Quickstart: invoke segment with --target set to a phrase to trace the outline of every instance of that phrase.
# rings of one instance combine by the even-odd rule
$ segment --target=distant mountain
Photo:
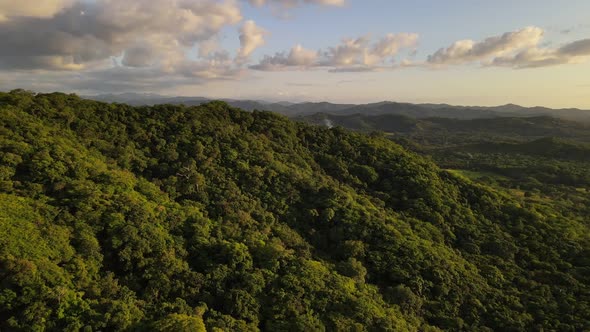
[[[486,119],[502,117],[529,117],[548,116],[575,121],[590,122],[590,110],[582,110],[573,108],[561,109],[553,109],[539,106],[530,108],[512,104],[491,107],[473,106],[456,106],[445,104],[419,104],[392,102],[388,101],[366,104],[337,104],[326,102],[305,102],[301,103],[279,102],[269,102],[254,100],[221,99],[232,106],[250,111],[254,110],[271,111],[292,117],[322,113],[344,115],[360,114],[365,115],[382,115],[386,114],[401,115],[416,119],[431,118],[435,117],[457,119]],[[106,102],[124,103],[136,106],[144,105],[169,104],[194,106],[204,104],[214,99],[199,97],[185,97],[181,96],[173,97],[150,94],[123,93],[125,94],[111,94],[92,96],[84,96],[84,98]]]
[[[83,98],[104,102],[119,103],[123,103],[135,106],[149,106],[159,104],[174,104],[197,105],[210,101],[210,99],[199,97],[170,97],[153,94],[124,93],[122,94],[106,94],[91,96],[83,96]]]
[[[556,137],[586,142],[590,142],[590,123],[579,122],[545,116],[517,117],[511,116],[474,119],[462,119],[438,117],[428,118],[413,118],[407,115],[387,114],[367,115],[358,113],[346,115],[323,113],[318,113],[310,115],[301,115],[293,119],[315,125],[325,125],[329,123],[334,126],[339,126],[363,132],[378,131],[410,137],[415,141],[427,141],[432,144],[434,140],[449,143],[464,144],[470,141],[478,141],[482,139],[528,141],[545,137]]]
[[[434,117],[460,119],[482,119],[502,117],[526,117],[549,116],[568,120],[590,122],[590,111],[571,108],[567,109],[552,109],[544,107],[533,107],[529,108],[512,104],[492,107],[470,106],[455,106],[444,104],[419,104],[388,102],[381,102],[372,104],[356,105],[342,110],[337,114],[354,114],[373,115],[388,114],[403,115],[418,119],[423,118],[430,118]],[[327,113],[335,113],[328,111],[324,111]]]

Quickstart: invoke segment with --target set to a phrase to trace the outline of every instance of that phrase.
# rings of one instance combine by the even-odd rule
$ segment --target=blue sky
[[[140,0],[112,1],[41,0],[0,3],[0,35],[5,41],[0,57],[0,90],[21,87],[39,91],[58,90],[90,94],[121,92],[147,92],[176,95],[299,101],[308,100],[326,100],[334,102],[368,102],[384,100],[489,105],[512,103],[558,107],[590,107],[590,2],[577,0],[559,1],[528,0],[512,1],[421,0],[415,1],[361,0]]]
[[[590,37],[590,2],[577,0],[567,1],[525,0],[512,1],[500,0],[489,1],[475,0],[471,1],[461,0],[418,0],[408,1],[386,0],[368,0],[361,1],[349,0],[343,7],[328,7],[304,6],[289,10],[290,19],[282,19],[271,11],[244,5],[244,16],[254,19],[260,25],[272,32],[267,45],[259,51],[279,50],[291,47],[294,42],[301,42],[313,48],[320,48],[346,37],[354,37],[370,33],[377,35],[395,32],[415,32],[421,35],[421,45],[425,52],[432,52],[459,39],[468,38],[478,40],[507,31],[511,31],[528,26],[538,26],[542,28],[558,42],[573,37]],[[571,36],[560,36],[558,31],[573,29]],[[578,25],[587,24],[584,30]]]

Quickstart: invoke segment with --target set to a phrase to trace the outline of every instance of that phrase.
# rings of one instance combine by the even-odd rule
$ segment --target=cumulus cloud
[[[517,31],[508,32],[498,36],[491,37],[479,42],[471,40],[464,40],[458,41],[447,47],[440,49],[428,57],[426,64],[437,67],[449,65],[458,65],[472,63],[479,63],[485,66],[500,66],[516,68],[531,68],[582,62],[587,60],[590,56],[590,39],[576,41],[566,44],[559,48],[543,47],[542,41],[544,32],[540,27],[528,27]]]
[[[268,34],[268,32],[256,25],[254,21],[248,19],[243,25],[240,30],[239,38],[241,47],[238,53],[238,57],[239,61],[245,61],[251,54],[255,49],[265,44],[264,36]]]
[[[273,56],[266,56],[257,64],[250,67],[252,69],[267,71],[276,71],[288,68],[303,68],[315,66],[318,58],[318,52],[306,49],[299,45],[297,45],[291,49],[288,54],[282,53],[277,53]]]
[[[345,4],[345,0],[248,0],[249,3],[253,5],[258,7],[266,5],[271,5],[287,7],[288,8],[297,6],[303,4],[313,4],[327,6],[341,6]]]
[[[400,33],[398,34],[389,34],[373,43],[370,37],[366,36],[353,39],[344,39],[339,45],[327,48],[327,50],[312,51],[304,48],[300,45],[293,47],[288,53],[284,52],[278,53],[272,56],[266,56],[257,64],[250,67],[252,69],[269,71],[286,70],[298,70],[316,67],[325,67],[334,72],[353,71],[371,71],[389,68],[393,68],[395,58],[402,49],[415,47],[418,39],[418,34]]]
[[[4,46],[0,49],[0,66],[17,66],[21,69],[78,69],[96,61],[108,60],[112,57],[123,56],[123,64],[136,67],[154,64],[157,55],[174,53],[181,54],[192,47],[215,36],[224,26],[237,24],[242,18],[238,5],[233,1],[220,2],[191,0],[155,1],[131,0],[122,1],[108,0],[98,0],[93,2],[76,2],[62,8],[50,17],[13,15],[15,11],[10,12],[6,19],[0,22],[0,38]]]
[[[496,36],[488,38],[480,42],[476,42],[472,40],[464,40],[458,41],[446,48],[442,48],[432,55],[428,56],[428,62],[432,64],[442,65],[455,64],[460,64],[484,60],[511,52],[535,46],[539,43],[543,35],[543,30],[537,27],[528,27],[518,31],[505,33],[500,36]]]
[[[391,33],[387,35],[374,45],[372,53],[377,56],[381,58],[389,56],[394,56],[398,53],[401,48],[413,47],[416,46],[418,39],[418,34],[412,33],[405,33],[391,34]]]
[[[513,55],[501,56],[493,59],[490,65],[518,68],[533,68],[551,66],[556,65],[581,63],[590,59],[590,39],[585,39],[566,44],[557,49],[533,47],[521,51]]]
[[[34,4],[29,0],[14,1],[0,0],[0,36],[2,43],[0,50],[0,71],[3,85],[34,87],[44,91],[57,84],[56,90],[64,89],[82,91],[105,92],[155,90],[178,85],[189,85],[205,83],[214,80],[238,79],[245,71],[236,59],[240,56],[247,56],[264,41],[259,36],[261,29],[252,22],[246,22],[242,30],[242,47],[233,55],[218,46],[224,28],[238,25],[242,20],[240,5],[237,0],[72,0],[36,0]]]
[[[340,45],[328,48],[328,51],[323,52],[321,60],[319,64],[322,66],[339,67],[351,67],[355,65],[364,65],[368,63],[367,59],[370,40],[367,36],[354,39],[344,39]]]

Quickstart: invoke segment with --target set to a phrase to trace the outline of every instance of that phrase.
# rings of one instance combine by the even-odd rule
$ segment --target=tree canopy
[[[30,331],[56,330],[265,331],[436,331],[440,330],[505,331],[549,330],[578,331],[590,329],[590,236],[587,210],[570,211],[551,204],[520,200],[493,186],[473,182],[460,174],[438,167],[433,161],[403,148],[383,135],[367,135],[338,128],[331,129],[301,124],[270,112],[245,112],[218,101],[195,107],[164,105],[145,107],[100,103],[61,93],[37,94],[20,90],[0,94],[0,329]]]

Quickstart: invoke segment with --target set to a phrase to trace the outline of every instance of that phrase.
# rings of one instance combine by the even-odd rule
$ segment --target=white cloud
[[[252,69],[268,71],[309,69],[315,67],[325,67],[334,72],[353,71],[369,71],[393,68],[395,58],[402,49],[415,47],[418,39],[418,34],[402,33],[398,34],[389,34],[372,44],[370,37],[366,36],[353,39],[344,39],[338,46],[330,47],[325,51],[313,51],[305,49],[300,45],[294,46],[287,55],[286,52],[277,53],[273,56],[265,56],[257,65],[251,66]]]
[[[252,69],[267,71],[276,71],[288,68],[302,68],[311,67],[315,65],[318,58],[318,52],[306,49],[299,45],[294,46],[288,54],[282,53],[277,53],[273,56],[266,56],[256,65],[251,66]]]
[[[534,68],[558,65],[582,63],[590,60],[590,39],[585,39],[568,43],[557,49],[547,48],[532,47],[510,55],[497,57],[493,59],[490,65],[517,68]]]
[[[264,36],[269,33],[267,31],[257,26],[254,21],[248,19],[243,25],[240,30],[239,38],[241,47],[238,53],[238,57],[239,61],[245,61],[251,54],[255,49],[265,44]]]
[[[344,39],[341,44],[335,47],[330,47],[327,51],[322,53],[322,59],[319,65],[333,67],[348,67],[359,64],[366,64],[367,57],[369,54],[369,45],[370,41],[369,37],[361,37],[356,39]]]
[[[393,34],[388,34],[378,42],[374,46],[372,52],[373,53],[381,57],[394,56],[398,53],[401,48],[412,47],[416,46],[418,39],[418,34],[412,33],[403,33]]]
[[[501,56],[508,53],[532,47],[538,44],[542,38],[544,31],[537,27],[528,27],[517,31],[504,33],[503,35],[491,37],[480,42],[476,42],[472,40],[464,40],[458,41],[446,48],[442,48],[432,55],[428,57],[428,63],[438,65],[462,64],[485,60],[494,57]]]
[[[566,44],[559,48],[542,47],[543,29],[536,27],[528,27],[523,29],[488,38],[480,42],[476,42],[472,40],[464,40],[458,41],[446,48],[442,48],[428,57],[426,65],[438,67],[449,65],[462,65],[476,62],[484,66],[499,66],[517,68],[532,68],[583,62],[590,58],[590,39],[576,41]]]

